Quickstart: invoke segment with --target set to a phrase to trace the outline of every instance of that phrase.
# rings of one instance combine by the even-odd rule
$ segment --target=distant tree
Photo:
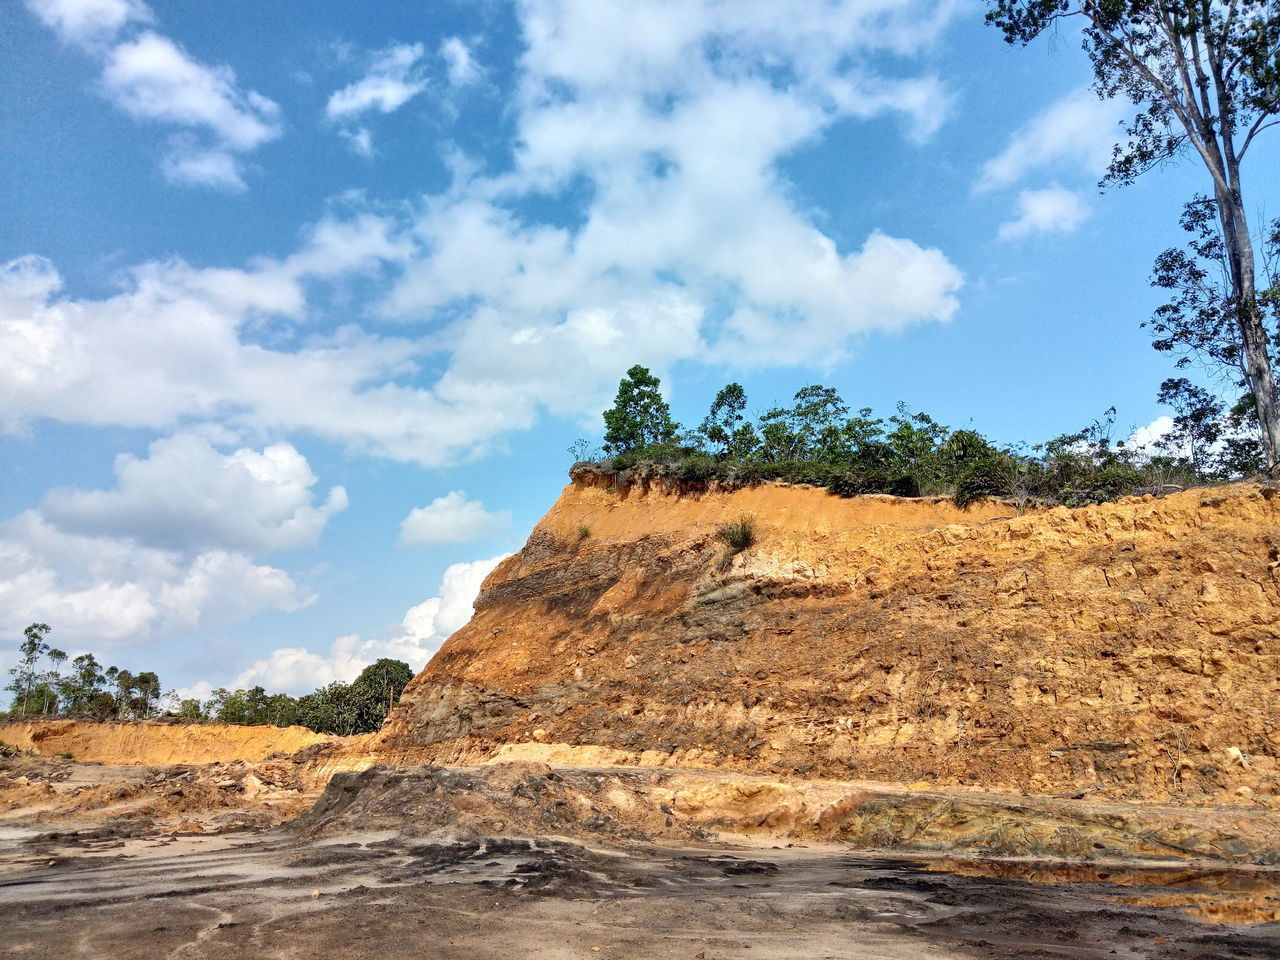
[[[128,719],[132,717],[137,691],[137,679],[130,670],[117,668],[113,666],[106,671],[107,680],[115,685],[114,695],[117,719]]]
[[[1184,378],[1169,378],[1162,383],[1158,397],[1159,402],[1172,408],[1174,413],[1172,430],[1156,442],[1159,447],[1179,459],[1184,459],[1197,476],[1207,474],[1214,447],[1222,436],[1224,405],[1220,399],[1202,387]]]
[[[298,704],[298,717],[301,724],[317,731],[346,736],[366,731],[367,721],[372,705],[372,694],[365,690],[353,690],[352,685],[336,681],[300,698]]]
[[[192,720],[204,720],[209,718],[200,700],[195,698],[185,698],[180,701],[176,710],[175,715],[183,719]]]
[[[718,392],[698,431],[708,444],[713,447],[713,452],[723,456],[733,456],[735,436],[745,422],[746,394],[741,384],[735,382],[727,385]]]
[[[1178,354],[1177,366],[1200,365],[1215,382],[1228,381],[1236,391],[1244,390],[1245,408],[1253,408],[1256,433],[1256,398],[1251,394],[1247,357],[1240,340],[1238,320],[1232,298],[1231,272],[1228,250],[1221,233],[1216,201],[1201,196],[1186,204],[1179,223],[1190,236],[1184,247],[1167,249],[1156,258],[1151,285],[1170,292],[1170,300],[1159,306],[1147,324],[1156,334],[1152,344],[1158,350]],[[1266,334],[1267,350],[1274,361],[1275,346],[1280,339],[1280,220],[1273,221],[1261,248],[1262,258],[1258,282],[1266,286],[1257,293],[1255,313]],[[1178,379],[1165,382],[1176,386],[1171,394],[1162,386],[1161,402],[1175,401],[1182,408],[1191,397],[1182,386],[1190,381]],[[1247,438],[1233,434],[1233,444],[1247,443]],[[1199,418],[1204,426],[1209,425],[1202,412]]]
[[[352,686],[369,693],[375,702],[383,706],[381,714],[377,719],[380,726],[382,719],[394,704],[403,690],[413,678],[413,672],[407,663],[396,659],[381,658],[374,663],[366,667],[353,682]]]
[[[816,384],[804,387],[795,394],[793,406],[786,408],[772,408],[760,417],[760,446],[758,454],[763,459],[781,462],[833,459],[845,450],[842,441],[843,421],[849,410],[834,388]]]
[[[135,694],[131,707],[135,716],[141,719],[146,719],[150,717],[154,703],[159,700],[161,693],[161,685],[157,673],[145,671],[137,675],[134,686]]]
[[[23,717],[35,712],[44,712],[33,708],[37,706],[32,697],[38,683],[44,682],[39,667],[40,662],[52,649],[43,639],[52,629],[47,623],[33,623],[24,629],[24,639],[19,648],[20,658],[18,664],[8,671],[12,679],[5,689],[15,694],[13,706]]]
[[[678,425],[672,420],[669,406],[659,392],[660,380],[644,366],[634,365],[620,382],[614,406],[604,413],[605,432],[604,436],[605,450],[610,456],[643,449],[654,444],[674,442],[679,431]]]
[[[104,691],[103,686],[106,680],[102,667],[93,654],[87,653],[72,659],[73,670],[70,675],[62,679],[59,688],[63,711],[70,715],[86,715],[92,713]]]
[[[42,678],[35,683],[30,692],[28,700],[28,714],[34,716],[44,716],[53,715],[58,712],[58,695],[55,688]]]
[[[1188,152],[1197,156],[1209,175],[1229,290],[1221,311],[1222,327],[1230,326],[1270,465],[1280,460],[1280,407],[1276,398],[1269,336],[1257,296],[1254,242],[1249,227],[1241,164],[1257,136],[1280,121],[1280,6],[1273,0],[988,0],[987,21],[1000,29],[1009,43],[1027,44],[1065,19],[1079,16],[1083,22],[1083,45],[1093,64],[1094,90],[1102,99],[1123,96],[1139,108],[1126,130],[1127,138],[1116,145],[1103,183],[1126,184],[1168,160]]]

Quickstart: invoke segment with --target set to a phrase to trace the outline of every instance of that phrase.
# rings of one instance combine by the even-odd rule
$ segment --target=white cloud
[[[362,640],[357,634],[340,637],[332,643],[326,656],[300,647],[279,648],[240,674],[232,684],[237,688],[247,688],[259,683],[269,690],[302,693],[334,681],[351,682],[365,666],[382,657],[404,660],[417,673],[445,640],[472,618],[473,604],[484,579],[508,554],[488,559],[451,565],[444,573],[438,594],[407,611],[401,625],[386,640]]]
[[[1174,422],[1172,416],[1162,415],[1147,425],[1136,429],[1125,441],[1125,447],[1145,453],[1174,429]]]
[[[963,277],[940,252],[876,232],[853,251],[842,251],[797,209],[773,165],[842,118],[898,114],[913,135],[926,136],[948,112],[949,96],[931,76],[889,80],[866,67],[864,57],[881,50],[907,53],[925,43],[949,11],[923,2],[896,6],[773,4],[745,10],[708,3],[655,3],[621,8],[582,2],[526,4],[517,163],[505,177],[474,177],[430,207],[416,227],[430,255],[410,265],[386,304],[391,315],[428,311],[470,299],[480,303],[467,332],[484,329],[472,352],[470,335],[458,347],[452,372],[488,382],[527,375],[508,344],[563,342],[574,324],[588,323],[603,340],[612,370],[619,369],[613,354],[649,350],[654,364],[707,355],[746,364],[834,362],[857,334],[950,318]],[[507,204],[531,194],[555,195],[584,180],[592,186],[581,229],[574,231],[527,224],[508,212]],[[635,317],[654,317],[667,336],[629,336]],[[560,362],[559,371],[591,373],[571,385],[581,397],[598,372]],[[562,405],[552,386],[546,403],[553,411]],[[712,312],[733,317],[729,323],[711,324]]]
[[[240,92],[231,67],[202,65],[171,40],[148,30],[135,39],[117,46],[107,56],[101,80],[104,93],[118,108],[136,119],[163,122],[205,131],[214,140],[212,146],[198,147],[188,136],[176,139],[163,165],[166,173],[173,181],[239,189],[245,188],[234,153],[252,150],[280,135],[279,105],[253,91]]]
[[[779,171],[779,163],[842,121],[895,115],[909,136],[924,136],[947,116],[949,97],[938,79],[901,65],[890,78],[872,66],[884,55],[908,57],[930,43],[955,10],[949,0],[903,0],[890,6],[858,0],[818,5],[801,0],[746,7],[660,0],[623,9],[591,2],[530,2],[520,8],[527,47],[518,65],[513,166],[495,175],[455,158],[453,187],[412,206],[399,221],[373,214],[321,221],[295,255],[232,269],[200,269],[177,261],[135,267],[119,295],[96,300],[58,297],[58,274],[48,262],[23,259],[0,279],[0,423],[13,430],[39,417],[170,430],[196,420],[268,437],[305,430],[361,452],[436,466],[487,453],[510,431],[528,428],[543,414],[588,417],[604,407],[621,371],[638,361],[665,375],[679,361],[759,365],[836,363],[862,335],[950,319],[964,278],[943,253],[881,230],[847,244],[825,234]],[[520,214],[522,203],[561,196],[579,217],[572,227],[540,224]],[[351,274],[367,279],[376,314],[350,312],[343,298],[324,299]],[[400,95],[360,93],[358,82],[337,113],[391,106]],[[349,325],[332,331],[319,323],[331,301],[341,304]],[[401,321],[403,336],[371,331],[372,319]]]
[[[223,189],[229,192],[239,192],[247,189],[241,170],[240,161],[227,149],[202,147],[183,137],[176,137],[171,140],[168,152],[161,162],[161,170],[170,183],[182,185],[200,185]]]
[[[340,135],[346,139],[354,152],[358,155],[367,158],[373,157],[375,152],[372,142],[372,136],[369,129],[362,127],[358,127],[351,130],[340,131]]]
[[[207,681],[199,681],[191,685],[177,688],[173,691],[178,700],[194,699],[202,703],[210,699],[214,690],[212,684]]]
[[[493,513],[486,510],[480,501],[469,500],[463,491],[453,491],[433,500],[428,506],[413,509],[401,524],[400,542],[406,546],[425,547],[445,543],[464,543],[495,535],[510,524],[510,512]]]
[[[64,41],[90,46],[112,39],[122,27],[131,22],[150,23],[154,17],[147,6],[139,0],[26,0],[27,7],[47,26],[54,30]]]
[[[418,68],[425,54],[422,44],[398,44],[376,54],[369,72],[360,80],[332,94],[326,106],[326,114],[331,120],[348,119],[373,110],[386,114],[394,111],[427,88],[427,81]]]
[[[344,488],[334,486],[323,503],[312,503],[312,488],[317,481],[304,457],[290,443],[271,444],[259,452],[244,447],[224,456],[202,436],[181,434],[154,441],[145,460],[126,454],[116,458],[117,489],[108,492],[57,488],[46,495],[41,505],[41,514],[62,531],[83,535],[128,538],[147,546],[184,550],[218,548],[254,553],[313,545],[331,516],[348,506]]]
[[[171,636],[242,619],[266,609],[294,610],[313,601],[283,570],[253,563],[246,554],[214,549],[193,554],[138,545],[130,539],[86,536],[61,531],[37,511],[27,511],[0,523],[0,630],[11,636],[31,621],[53,622],[66,642],[115,645],[144,642],[157,634]]]
[[[363,78],[333,93],[327,102],[326,113],[329,120],[344,126],[338,131],[350,144],[355,153],[370,158],[374,153],[371,130],[364,126],[351,126],[357,119],[370,113],[390,114],[429,87],[424,65],[425,49],[421,43],[393,45],[375,54],[368,71]]]
[[[457,37],[449,37],[440,44],[440,55],[446,62],[448,80],[451,86],[456,87],[466,86],[479,80],[482,74],[481,70],[466,42]]]
[[[171,139],[160,166],[170,183],[207,186],[234,192],[246,189],[240,156],[280,136],[282,129],[278,104],[257,92],[240,90],[231,66],[203,64],[172,40],[150,29],[134,31],[136,35],[116,43],[116,35],[127,25],[150,24],[155,20],[149,8],[138,0],[26,0],[29,9],[64,40],[77,43],[104,64],[98,88],[104,97],[133,119],[175,126],[182,130]]]
[[[1003,151],[985,164],[975,188],[978,192],[1007,187],[1017,182],[1029,173],[1050,166],[1067,163],[1092,175],[1101,175],[1110,160],[1112,146],[1121,134],[1116,125],[1129,113],[1126,104],[1117,100],[1100,100],[1086,87],[1071,93],[1052,104],[1016,131]]]
[[[1017,217],[1001,224],[998,230],[998,237],[1002,240],[1018,239],[1034,234],[1069,232],[1077,228],[1089,215],[1089,210],[1077,193],[1055,183],[1043,189],[1021,191],[1017,198]]]

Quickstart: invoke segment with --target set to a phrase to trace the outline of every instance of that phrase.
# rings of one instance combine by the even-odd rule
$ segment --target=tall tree
[[[698,431],[708,442],[719,448],[715,451],[722,456],[732,455],[735,434],[745,422],[744,413],[747,401],[745,391],[741,384],[735,382],[727,385],[718,392]]]
[[[660,380],[642,365],[634,365],[620,382],[614,406],[603,414],[606,429],[604,437],[606,453],[613,455],[642,449],[653,444],[670,442],[675,440],[679,427],[671,418],[670,408],[660,393]]]
[[[1280,419],[1267,336],[1257,301],[1254,248],[1247,215],[1241,165],[1258,134],[1280,122],[1280,9],[1275,0],[988,0],[987,21],[1002,30],[1007,42],[1025,45],[1066,18],[1083,18],[1083,45],[1093,64],[1095,93],[1104,98],[1124,96],[1139,108],[1126,130],[1128,141],[1116,145],[1104,183],[1126,184],[1169,159],[1190,151],[1199,158],[1210,178],[1229,272],[1230,298],[1227,305],[1269,461],[1274,466],[1280,458]]]
[[[43,679],[38,668],[41,659],[49,653],[51,648],[43,639],[51,630],[51,626],[43,623],[33,623],[24,629],[24,639],[19,648],[20,656],[18,664],[9,670],[12,679],[7,689],[15,694],[14,704],[23,716],[27,715],[33,705],[32,701],[33,693],[37,685]]]

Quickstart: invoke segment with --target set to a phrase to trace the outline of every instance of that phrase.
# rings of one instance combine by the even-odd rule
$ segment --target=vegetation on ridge
[[[1174,407],[1173,429],[1148,449],[1135,449],[1114,438],[1115,408],[1082,429],[1032,446],[999,447],[973,428],[953,429],[903,404],[886,420],[865,407],[853,413],[834,388],[815,384],[798,390],[790,407],[774,407],[749,420],[746,392],[735,382],[719,390],[700,426],[690,431],[675,421],[659,391],[660,381],[645,367],[636,365],[623,377],[614,406],[605,413],[605,449],[591,457],[585,440],[569,448],[577,461],[588,461],[625,483],[657,476],[681,482],[747,485],[769,481],[814,484],[842,496],[877,493],[907,496],[950,495],[961,507],[987,497],[1007,498],[1020,506],[1032,502],[1072,506],[1231,480],[1257,472],[1267,463],[1261,444],[1252,432],[1248,406],[1227,410],[1213,396],[1185,380],[1167,380],[1160,398]]]

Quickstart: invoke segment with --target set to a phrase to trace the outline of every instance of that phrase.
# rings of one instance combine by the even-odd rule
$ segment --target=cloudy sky
[[[377,655],[401,656],[417,668],[468,615],[477,584],[503,555],[518,548],[563,484],[572,440],[599,438],[599,418],[626,367],[643,362],[661,375],[679,417],[697,423],[719,385],[739,379],[759,410],[816,381],[835,385],[852,404],[887,411],[900,399],[955,426],[971,424],[1000,441],[1038,440],[1081,426],[1114,403],[1124,430],[1144,428],[1162,414],[1153,397],[1170,368],[1138,326],[1158,300],[1145,283],[1155,253],[1177,241],[1176,210],[1203,180],[1190,161],[1101,196],[1095,186],[1125,110],[1087,93],[1087,64],[1069,32],[1024,51],[1006,47],[973,0],[475,0],[393,4],[27,0],[0,8],[0,125],[0,458],[0,665],[10,664],[26,623],[47,621],[56,644],[135,669],[158,669],[167,687],[256,683],[296,692],[352,675]],[[1280,189],[1259,176],[1278,156],[1270,144],[1251,157],[1256,207],[1277,213]]]

